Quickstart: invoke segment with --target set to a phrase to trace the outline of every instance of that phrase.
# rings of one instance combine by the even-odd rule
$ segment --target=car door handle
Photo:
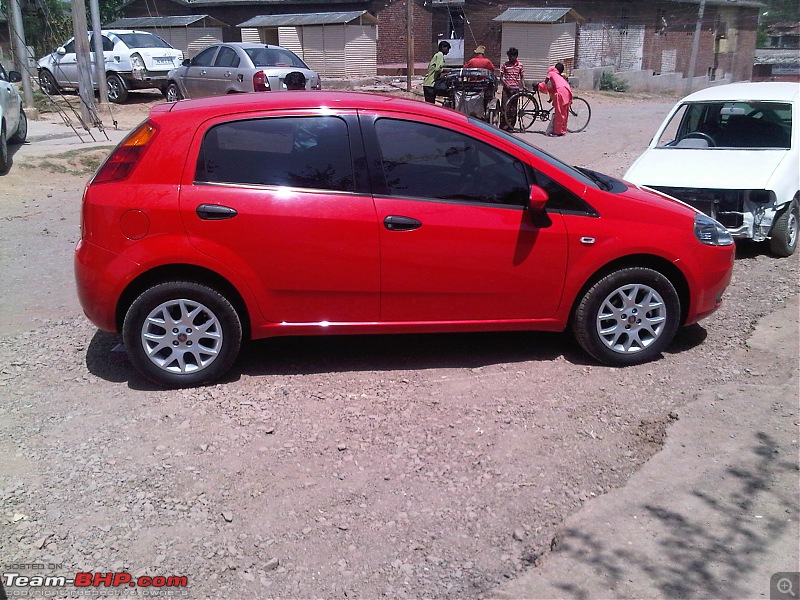
[[[233,74],[229,71],[228,71],[224,73],[225,78],[226,77],[229,77]]]
[[[384,225],[387,230],[394,231],[407,231],[419,228],[422,224],[419,220],[408,217],[389,215],[384,220]]]
[[[201,204],[196,208],[196,213],[201,220],[221,220],[233,218],[238,214],[236,210],[227,206],[207,204]]]

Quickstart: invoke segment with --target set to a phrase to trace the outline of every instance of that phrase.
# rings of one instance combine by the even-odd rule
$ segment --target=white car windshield
[[[721,101],[711,102],[685,103],[677,110],[657,141],[658,148],[729,149],[790,149],[792,125],[791,103],[760,101]]]

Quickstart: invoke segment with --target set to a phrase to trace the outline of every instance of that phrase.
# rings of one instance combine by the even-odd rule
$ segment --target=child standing
[[[516,106],[508,107],[508,101],[510,97],[525,88],[524,83],[524,68],[518,59],[518,49],[514,47],[510,47],[507,52],[508,61],[501,65],[500,72],[500,80],[503,87],[501,101],[501,128],[507,131],[511,131],[516,124]]]

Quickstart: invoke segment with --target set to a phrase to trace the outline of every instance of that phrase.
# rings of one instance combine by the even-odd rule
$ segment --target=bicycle
[[[553,106],[546,110],[543,106],[540,93],[537,86],[532,89],[524,89],[512,95],[508,100],[506,107],[506,121],[515,123],[515,130],[526,131],[538,120],[545,122],[550,121]],[[591,107],[585,99],[573,95],[568,122],[567,131],[571,133],[575,133],[585,130],[591,118]]]

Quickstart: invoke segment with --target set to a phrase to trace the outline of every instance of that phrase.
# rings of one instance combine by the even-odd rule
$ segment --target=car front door
[[[68,42],[64,47],[66,52],[63,55],[57,52],[53,54],[53,62],[52,64],[53,74],[57,82],[61,86],[77,86],[79,82],[78,70],[74,39]]]
[[[184,178],[180,198],[181,210],[190,241],[196,248],[226,265],[246,280],[258,298],[264,319],[284,325],[338,323],[375,323],[379,317],[379,239],[374,207],[363,170],[353,169],[354,159],[363,162],[363,147],[360,143],[356,114],[341,116],[287,116],[223,121],[211,127],[194,145],[198,158]]]
[[[191,59],[183,77],[183,84],[189,98],[194,98],[215,95],[215,90],[213,82],[211,81],[209,73],[219,46],[212,46],[202,51]]]
[[[476,138],[432,122],[377,117],[374,122],[377,161],[370,161],[373,171],[378,169],[375,200],[381,240],[381,318],[383,322],[505,320],[546,318],[555,314],[563,288],[568,247],[562,218],[557,214],[545,224],[535,221],[525,207],[532,182],[532,169],[517,157]]]
[[[20,109],[20,105],[19,94],[4,68],[0,64],[0,116],[3,116],[6,122],[6,135],[8,136],[10,132],[16,131],[18,125]]]

